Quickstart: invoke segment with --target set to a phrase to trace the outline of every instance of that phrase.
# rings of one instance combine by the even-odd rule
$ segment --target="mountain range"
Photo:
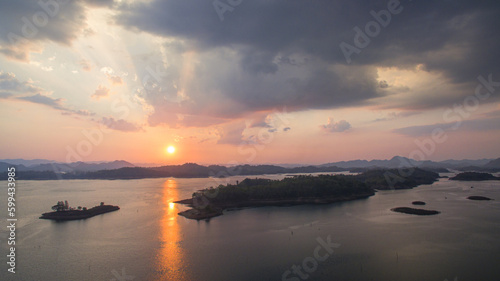
[[[495,160],[494,159],[464,160],[448,160],[436,162],[427,160],[425,161],[419,161],[400,156],[396,156],[389,160],[373,160],[369,161],[365,160],[358,160],[335,162],[323,164],[319,166],[334,166],[342,168],[373,168],[377,167],[382,168],[416,167],[438,168],[457,169],[467,167],[482,167],[488,165],[493,168],[500,167],[500,158]]]
[[[136,166],[126,161],[120,160],[109,162],[84,162],[62,163],[54,161],[48,160],[38,159],[34,160],[12,159],[2,159],[0,162],[0,171],[6,170],[9,167],[15,166],[17,171],[53,171],[62,173],[75,172],[87,172],[103,170],[109,170],[122,168],[127,167],[134,167]]]
[[[7,168],[15,166],[19,176],[25,179],[124,179],[170,177],[225,177],[235,175],[254,175],[288,173],[342,172],[340,171],[362,172],[373,169],[388,169],[414,167],[436,172],[447,172],[451,169],[461,171],[500,172],[500,159],[460,160],[449,160],[437,162],[431,161],[419,161],[397,156],[387,160],[358,160],[335,162],[319,165],[312,165],[296,167],[286,167],[274,165],[241,165],[228,167],[219,165],[211,165],[205,166],[192,163],[188,163],[181,165],[172,165],[157,167],[138,167],[126,161],[120,160],[109,162],[86,162],[60,163],[47,160],[29,160],[15,159],[16,164],[5,162],[10,159],[0,160],[0,174],[6,174]]]

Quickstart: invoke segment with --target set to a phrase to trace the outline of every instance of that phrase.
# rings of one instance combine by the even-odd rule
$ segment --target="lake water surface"
[[[368,199],[320,206],[266,207],[230,211],[209,221],[192,221],[176,214],[187,208],[171,202],[190,197],[195,190],[218,184],[215,179],[166,179],[112,180],[17,181],[16,274],[7,273],[7,224],[6,187],[0,197],[0,280],[196,280],[211,281],[240,280],[426,280],[500,280],[500,181],[476,182],[456,182],[445,179],[409,190],[378,192]],[[48,211],[59,200],[68,200],[71,206],[94,206],[103,201],[107,204],[119,205],[121,210],[80,221],[56,222],[38,219],[41,213]],[[390,212],[392,207],[409,206],[416,200],[428,202],[424,208],[438,210],[441,214],[434,216],[416,216]],[[481,195],[496,199],[493,201],[470,201],[465,198],[471,195]],[[337,244],[329,254],[320,241]],[[246,177],[232,177],[223,180],[233,182]],[[286,175],[258,176],[281,179]]]

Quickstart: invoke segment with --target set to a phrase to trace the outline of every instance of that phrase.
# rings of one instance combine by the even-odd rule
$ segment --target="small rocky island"
[[[454,177],[450,178],[450,180],[465,181],[477,181],[496,180],[500,180],[500,178],[488,173],[476,172],[464,172],[458,174]]]
[[[401,176],[397,169],[391,170],[371,170],[359,175],[327,175],[311,176],[301,175],[285,178],[281,180],[274,180],[258,178],[252,179],[248,178],[235,184],[222,185],[201,190],[193,193],[192,198],[181,200],[174,203],[185,204],[193,208],[178,214],[190,219],[200,220],[222,215],[224,210],[248,207],[277,206],[288,206],[306,204],[326,204],[367,198],[375,194],[375,190],[400,189],[408,189],[423,184],[431,184],[439,178],[439,174],[415,168],[411,175]]]
[[[413,201],[412,204],[415,205],[426,205],[426,203],[422,201]]]
[[[407,207],[399,207],[391,209],[391,211],[408,214],[418,215],[422,216],[433,215],[439,214],[440,212],[435,210],[431,210],[419,209]]]
[[[76,220],[89,218],[98,215],[106,213],[115,211],[121,209],[117,206],[110,205],[106,205],[102,201],[99,206],[88,209],[85,207],[80,207],[75,208],[69,207],[68,201],[58,201],[57,204],[52,207],[53,212],[43,213],[40,219],[46,219],[59,221]]]
[[[493,200],[493,199],[487,197],[481,196],[471,196],[467,197],[467,199],[472,200],[482,201],[486,201]]]

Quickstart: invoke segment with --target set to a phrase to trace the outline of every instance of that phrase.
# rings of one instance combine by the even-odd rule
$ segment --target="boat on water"
[[[97,206],[88,209],[85,207],[80,207],[75,208],[69,207],[68,201],[58,201],[58,203],[52,207],[53,212],[48,212],[41,215],[40,219],[45,219],[61,221],[68,220],[76,220],[89,218],[98,215],[119,210],[120,208],[117,206],[109,205],[105,205],[103,201]]]

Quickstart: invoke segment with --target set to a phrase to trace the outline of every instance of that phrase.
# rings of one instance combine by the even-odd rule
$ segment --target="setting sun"
[[[169,146],[166,150],[169,154],[173,154],[175,151],[176,150],[174,146]]]

